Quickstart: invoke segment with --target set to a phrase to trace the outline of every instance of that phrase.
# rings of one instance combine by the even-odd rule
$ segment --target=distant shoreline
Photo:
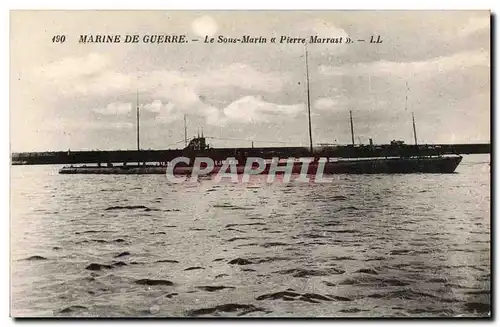
[[[191,149],[178,149],[176,150],[140,150],[82,151],[27,152],[12,153],[12,165],[68,164],[85,163],[128,162],[164,162],[188,153]],[[320,148],[316,148],[315,153],[321,156],[330,157],[349,158],[384,157],[404,155],[475,154],[491,154],[491,144],[437,144],[421,145],[417,148],[413,145],[405,145],[398,147],[387,145],[360,145],[324,146]],[[229,157],[234,156],[236,152],[241,151],[247,152],[249,156],[259,156],[264,158],[281,157],[307,157],[311,155],[306,147],[256,147],[254,148],[212,148],[208,150],[190,154],[214,157]]]

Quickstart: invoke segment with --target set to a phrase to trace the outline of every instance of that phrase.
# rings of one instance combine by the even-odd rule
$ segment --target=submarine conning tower
[[[209,149],[209,147],[206,141],[206,138],[204,137],[196,137],[191,140],[185,149],[185,150],[204,151]]]

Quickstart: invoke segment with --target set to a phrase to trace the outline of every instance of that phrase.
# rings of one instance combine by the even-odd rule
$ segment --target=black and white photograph
[[[14,318],[294,318],[492,318],[492,208],[491,204],[492,66],[492,12],[486,10],[13,10],[9,13],[10,249],[10,316]]]

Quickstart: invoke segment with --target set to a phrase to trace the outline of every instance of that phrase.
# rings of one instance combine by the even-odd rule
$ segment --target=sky
[[[307,146],[309,142],[307,118],[307,94],[305,50],[307,46],[309,85],[313,143],[347,144],[351,142],[349,111],[353,114],[355,142],[367,144],[370,138],[378,145],[397,139],[413,144],[412,116],[414,112],[419,143],[490,143],[490,11],[143,11],[10,11],[10,114],[11,148],[13,152],[32,151],[136,149],[136,105],[140,107],[141,149],[183,148],[184,144],[184,116],[187,120],[188,138],[202,131],[211,145],[217,147],[258,146]],[[128,34],[139,34],[140,43],[78,43],[80,35],[120,35],[122,39]],[[271,36],[295,38],[342,38],[344,42],[333,44],[270,43]],[[240,38],[244,35],[267,38],[267,44],[203,43],[206,37]],[[187,43],[144,43],[143,37],[153,35],[186,35]],[[64,43],[51,41],[55,35],[65,35]],[[369,44],[370,36],[379,37],[383,43]],[[356,41],[351,44],[345,44],[346,37]]]

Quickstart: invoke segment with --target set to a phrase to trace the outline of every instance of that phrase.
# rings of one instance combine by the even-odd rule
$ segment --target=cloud
[[[210,105],[206,104],[193,92],[189,90],[181,88],[177,93],[172,93],[171,100],[155,100],[152,102],[140,107],[151,112],[156,113],[155,119],[160,122],[164,123],[168,123],[181,120],[184,114],[193,115],[204,118],[210,124],[216,124],[223,121],[220,110]],[[186,97],[181,96],[185,93]]]
[[[275,73],[263,73],[246,64],[235,63],[221,69],[207,72],[206,74],[199,77],[190,77],[193,83],[205,88],[224,88],[230,86],[235,86],[245,90],[260,91],[271,93],[275,93],[282,90],[287,76]]]
[[[174,106],[171,103],[163,104],[161,100],[156,100],[151,103],[143,105],[142,108],[149,111],[157,113],[159,113],[163,111],[170,111],[172,110]]]
[[[56,62],[52,62],[42,66],[35,70],[35,74],[44,79],[50,81],[66,80],[71,80],[100,73],[109,63],[107,57],[97,53],[90,53],[89,55],[81,57],[68,57]]]
[[[224,116],[223,112],[217,108],[213,106],[205,106],[201,112],[201,114],[205,119],[205,120],[209,125],[222,126],[226,124],[228,122],[228,118]]]
[[[97,108],[93,109],[93,111],[99,114],[104,115],[119,116],[128,114],[132,109],[132,104],[130,103],[110,103],[105,107]]]
[[[306,111],[304,104],[285,105],[281,105],[263,101],[261,97],[249,96],[245,96],[221,108],[204,103],[200,100],[189,107],[183,107],[171,102],[163,103],[162,100],[156,100],[150,103],[140,106],[140,110],[146,110],[156,114],[155,119],[160,122],[167,123],[176,121],[180,121],[185,113],[193,114],[204,119],[207,124],[219,126],[229,123],[237,123],[241,124],[256,123],[266,123],[273,122],[277,119],[284,120],[288,118],[293,118]],[[125,113],[124,108],[131,108],[131,104],[123,104],[120,107],[115,104],[110,104],[105,109],[95,110],[96,112],[110,114],[115,110],[117,115]]]
[[[130,129],[135,127],[135,123],[123,121],[89,121],[84,124],[80,121],[72,120],[64,118],[55,118],[40,126],[36,131],[47,132],[52,132],[56,131],[60,132],[60,127],[63,126],[67,129],[71,129],[73,132],[78,131],[78,133],[82,131],[93,130],[118,129]]]
[[[52,62],[31,70],[28,74],[28,78],[36,82],[32,91],[44,94],[49,90],[53,94],[63,97],[82,96],[105,96],[131,88],[133,79],[138,76],[129,75],[118,72],[110,59],[106,55],[94,53],[87,54],[89,55],[78,57],[68,57],[56,62]]]
[[[76,92],[84,95],[91,96],[95,95],[100,96],[114,95],[115,93],[124,91],[125,89],[135,93],[134,87],[136,87],[137,83],[134,83],[138,78],[132,75],[127,75],[109,70],[101,72],[99,75],[92,76],[92,78],[83,79],[71,86],[69,84],[67,88],[73,87]],[[66,93],[71,95],[72,92],[70,88]]]
[[[488,51],[469,51],[456,54],[450,56],[440,57],[425,61],[406,62],[380,61],[365,63],[361,63],[338,66],[331,66],[321,65],[318,70],[321,74],[331,76],[343,76],[347,75],[362,76],[383,76],[408,77],[416,75],[424,75],[433,76],[445,72],[476,66],[485,66],[489,67],[490,60]]]
[[[65,98],[80,96],[92,97],[93,96],[104,97],[127,93],[134,93],[138,90],[142,93],[152,93],[155,98],[172,101],[182,107],[188,107],[199,102],[199,96],[202,91],[225,92],[232,87],[255,92],[277,93],[283,90],[284,86],[290,77],[286,74],[260,72],[248,64],[235,63],[219,69],[214,69],[201,72],[193,71],[155,70],[143,72],[122,72],[105,56],[91,53],[87,56],[66,58],[58,62],[51,63],[36,69],[30,79],[35,80],[40,93],[44,94],[48,88],[60,96]]]
[[[97,129],[119,129],[117,130],[126,129],[130,129],[136,126],[134,124],[130,122],[111,122],[109,123],[95,123],[89,124],[90,128]]]
[[[339,103],[339,99],[337,97],[336,99],[330,98],[318,98],[315,102],[313,106],[315,109],[322,110],[330,110],[335,108]]]
[[[91,54],[85,57],[65,59],[45,66],[41,69],[44,73],[37,76],[42,89],[49,83],[51,89],[55,90],[61,98],[69,99],[84,96],[88,99],[97,98],[106,99],[118,95],[131,95],[137,92],[155,100],[140,107],[154,113],[157,121],[167,123],[180,119],[184,113],[194,114],[204,118],[210,124],[222,124],[229,121],[242,122],[268,121],[271,115],[279,113],[289,115],[301,110],[299,105],[288,106],[268,103],[259,98],[251,96],[241,98],[231,103],[225,108],[220,109],[210,103],[206,103],[201,93],[227,92],[227,97],[235,97],[230,91],[236,88],[254,93],[278,93],[283,89],[288,76],[274,73],[264,73],[257,70],[250,65],[237,63],[218,69],[209,70],[201,73],[185,71],[156,70],[147,72],[131,72],[127,73],[119,71],[104,57]],[[134,106],[132,103],[112,102],[106,106],[92,109],[97,114],[109,116],[119,116],[128,114]],[[86,69],[74,69],[67,64],[82,65]],[[227,100],[221,103],[228,104]]]
[[[171,102],[164,103],[160,100],[155,100],[150,103],[143,104],[139,105],[140,111],[148,111],[156,114],[155,117],[159,121],[167,123],[175,120],[179,118],[180,113],[175,111],[175,105]],[[117,117],[124,116],[130,113],[135,106],[135,104],[129,103],[122,103],[110,103],[105,107],[95,108],[91,110],[101,115]]]
[[[232,103],[222,110],[227,119],[241,123],[267,122],[271,122],[277,119],[284,119],[288,117],[294,117],[305,110],[304,105],[302,104],[288,105],[281,105],[265,102],[260,97],[246,96]]]
[[[160,100],[156,100],[148,104],[143,105],[141,109],[147,110],[151,112],[157,113],[156,119],[162,122],[167,123],[174,121],[179,119],[180,114],[175,111],[175,105],[171,102],[164,103]]]
[[[161,99],[172,102],[177,106],[184,109],[185,111],[189,111],[189,108],[198,105],[200,102],[199,96],[196,91],[191,86],[185,85],[170,85],[167,82],[166,84],[159,86],[153,93],[154,96]],[[144,92],[147,92],[145,85],[143,83],[142,87],[144,90]]]

